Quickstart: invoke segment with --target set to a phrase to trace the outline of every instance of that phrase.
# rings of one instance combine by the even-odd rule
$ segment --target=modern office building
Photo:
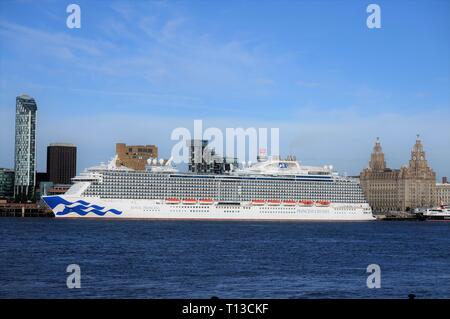
[[[30,200],[34,197],[36,174],[36,119],[37,105],[34,99],[26,94],[16,97],[15,139],[15,168],[14,195],[17,200]]]
[[[418,135],[416,141],[411,151],[411,157],[408,165],[404,165],[399,169],[392,169],[387,167],[386,163],[379,139],[376,142],[371,157],[368,168],[364,169],[360,175],[361,186],[370,205],[375,212],[400,211],[408,211],[418,208],[433,207],[436,203],[436,174],[428,165],[422,143]]]
[[[117,157],[116,166],[124,166],[136,170],[145,170],[145,167],[149,158],[158,158],[158,150],[157,146],[153,145],[127,145],[124,143],[116,143],[116,150]]]
[[[49,181],[47,172],[36,172],[36,188],[39,188],[40,183],[43,182],[47,182]]]
[[[71,180],[76,174],[76,170],[77,148],[75,145],[66,143],[51,143],[47,148],[47,169],[48,181],[52,182],[55,184],[71,184]]]
[[[0,168],[0,199],[8,199],[13,197],[14,195],[14,171],[10,169],[2,168]]]

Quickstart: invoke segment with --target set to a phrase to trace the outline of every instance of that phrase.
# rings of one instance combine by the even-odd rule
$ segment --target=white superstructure
[[[303,166],[293,159],[285,160],[273,158],[266,161],[259,162],[231,173],[218,175],[206,174],[180,173],[171,165],[171,161],[165,164],[150,160],[146,171],[137,171],[123,167],[116,167],[114,158],[110,163],[91,168],[73,179],[74,184],[63,196],[46,196],[42,198],[53,211],[56,217],[81,217],[164,219],[261,220],[374,220],[371,209],[365,199],[358,180],[340,176],[332,170],[331,166],[319,167]]]
[[[448,205],[441,204],[439,207],[437,207],[426,209],[424,213],[423,212],[423,216],[425,219],[434,220],[441,220],[450,221],[450,206]]]

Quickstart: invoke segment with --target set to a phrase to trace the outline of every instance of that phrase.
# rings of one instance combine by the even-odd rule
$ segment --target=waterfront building
[[[0,197],[1,199],[5,199],[12,198],[14,195],[14,170],[4,168],[0,168]]]
[[[415,208],[431,207],[436,204],[436,177],[435,173],[428,165],[420,138],[417,136],[416,142],[411,151],[411,157],[408,165],[403,166],[399,169],[392,169],[387,167],[386,163],[380,142],[378,138],[373,149],[368,167],[361,172],[360,177],[361,185],[368,201],[372,208],[376,212],[399,211],[409,211]]]
[[[442,179],[442,183],[437,183],[436,186],[436,200],[438,204],[450,205],[450,183],[448,183],[447,177],[443,177]]]
[[[45,196],[49,194],[49,189],[53,188],[54,184],[52,182],[48,181],[41,181],[39,185],[39,194],[41,199],[43,195],[44,196]]]
[[[46,172],[36,172],[36,188],[39,188],[40,183],[44,182],[48,182],[49,181],[48,177],[48,173]]]
[[[36,119],[37,105],[34,99],[26,94],[16,97],[15,137],[15,167],[14,196],[20,200],[29,200],[34,197],[36,176]]]
[[[61,195],[65,193],[70,189],[71,185],[65,184],[53,184],[52,186],[47,189],[46,190],[46,195]]]
[[[68,191],[72,185],[70,184],[54,184],[53,182],[47,181],[49,182],[41,182],[39,186],[39,189],[37,189],[37,198],[39,199],[45,196],[57,195],[61,195]]]
[[[51,143],[47,148],[47,167],[48,181],[52,182],[55,184],[71,184],[71,180],[76,174],[76,169],[77,149],[75,145],[66,143]]]
[[[120,166],[124,166],[130,169],[144,171],[147,164],[147,160],[151,158],[158,158],[158,150],[157,146],[153,145],[127,145],[124,143],[116,143],[116,150],[117,158],[116,165]]]

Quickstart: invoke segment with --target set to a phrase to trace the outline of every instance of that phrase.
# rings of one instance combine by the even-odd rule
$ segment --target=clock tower
[[[421,136],[417,135],[416,142],[411,151],[411,158],[409,162],[409,167],[412,169],[418,170],[423,169],[427,169],[428,167],[427,161],[426,161],[425,157],[425,153],[423,149],[423,146],[421,142],[420,137]]]
[[[379,137],[377,137],[375,145],[372,152],[371,157],[369,164],[369,166],[372,170],[377,171],[384,171],[386,167],[386,164],[383,151],[382,150],[380,142]]]

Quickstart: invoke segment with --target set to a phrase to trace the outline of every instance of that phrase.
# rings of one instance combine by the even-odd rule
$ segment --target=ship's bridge
[[[116,163],[117,159],[117,155],[111,159],[109,163],[102,163],[99,165],[90,167],[86,169],[81,173],[72,179],[73,182],[85,182],[102,181],[103,176],[102,172],[107,171],[134,171],[133,169],[123,166],[117,166]]]
[[[333,167],[330,165],[326,165],[322,167],[318,166],[302,166],[298,161],[294,160],[284,160],[277,158],[272,158],[263,162],[259,162],[244,168],[235,172],[236,174],[243,175],[337,175],[333,171]]]

